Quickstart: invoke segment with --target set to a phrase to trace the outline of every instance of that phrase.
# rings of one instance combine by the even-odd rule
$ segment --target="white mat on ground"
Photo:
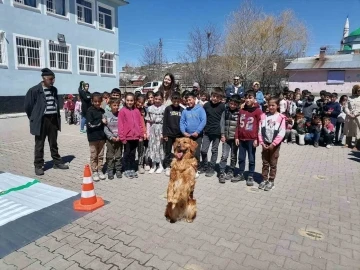
[[[34,179],[29,178],[8,173],[2,173],[0,176],[0,226],[24,216],[72,197],[77,195],[79,193],[40,183],[34,183]],[[33,183],[31,186],[25,186],[29,183]]]

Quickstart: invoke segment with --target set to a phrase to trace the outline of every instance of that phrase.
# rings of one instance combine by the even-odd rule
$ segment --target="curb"
[[[0,121],[1,119],[5,119],[16,118],[25,117],[27,116],[26,113],[14,113],[12,114],[3,114],[1,115],[0,113]],[[63,113],[65,112],[62,110],[60,110],[60,114]]]
[[[0,119],[5,119],[14,118],[18,118],[27,116],[26,113],[17,113],[15,114],[8,114],[0,115]]]

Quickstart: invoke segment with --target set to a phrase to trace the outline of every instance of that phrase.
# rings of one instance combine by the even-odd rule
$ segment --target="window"
[[[78,56],[79,70],[80,74],[81,72],[90,73],[96,73],[96,50],[92,49],[84,48],[78,48]]]
[[[35,0],[14,0],[14,3],[21,5],[32,7],[37,8],[37,1]]]
[[[14,34],[15,51],[15,55],[16,67],[39,68],[43,68],[43,42],[41,39],[31,38],[32,37],[19,36]]]
[[[5,32],[2,32],[0,29],[0,67],[7,67],[8,62],[7,59],[7,42],[5,36]]]
[[[158,86],[158,82],[153,82],[153,87]]]
[[[115,65],[114,54],[104,52],[100,54],[100,73],[103,74],[111,75],[115,75]]]
[[[328,78],[327,83],[330,84],[343,84],[345,81],[345,71],[328,71]]]
[[[101,3],[98,3],[98,16],[99,28],[106,29],[113,31],[114,21],[113,23],[114,14],[114,10],[112,7],[105,5]]]
[[[49,59],[49,66],[51,69],[58,70],[67,71],[71,71],[71,63],[70,46],[68,45],[63,46],[55,43],[49,43],[48,45]]]
[[[65,0],[46,0],[46,11],[49,13],[55,14],[63,16],[66,16]]]
[[[151,82],[146,83],[143,87],[145,88],[148,87],[151,87]]]
[[[76,0],[77,14],[77,20],[81,22],[89,24],[93,24],[93,3],[92,1],[80,0]]]

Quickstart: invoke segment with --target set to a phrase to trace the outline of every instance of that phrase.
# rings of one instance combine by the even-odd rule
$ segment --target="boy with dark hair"
[[[221,128],[221,141],[223,142],[222,151],[222,155],[220,163],[219,183],[225,183],[225,180],[229,180],[234,177],[234,171],[237,161],[237,157],[238,147],[235,143],[235,135],[239,112],[240,104],[241,97],[236,94],[230,97],[229,103],[222,115],[220,124]],[[225,173],[226,164],[230,151],[231,153],[231,160],[229,172]]]
[[[200,151],[203,137],[203,133],[202,133],[206,123],[206,114],[204,108],[200,104],[196,104],[196,99],[197,95],[193,92],[190,92],[185,95],[187,102],[187,107],[182,112],[180,120],[180,130],[182,134],[186,137],[190,138],[195,141],[198,145],[195,154],[195,156],[198,162],[198,169],[200,164]],[[198,178],[198,172],[196,176]]]
[[[110,97],[115,99],[119,99],[120,101],[119,110],[123,107],[123,103],[121,97],[121,90],[117,88],[113,88],[110,94]]]
[[[318,108],[318,107],[314,101],[314,97],[313,95],[309,95],[306,102],[303,105],[302,111],[307,122],[311,122],[311,120],[313,116]]]
[[[110,98],[121,99],[121,90],[117,88],[113,88],[110,95],[112,97]]]
[[[326,93],[326,97],[328,102],[324,105],[323,110],[323,116],[325,117],[329,117],[331,122],[335,127],[336,125],[338,115],[341,113],[341,107],[339,103],[337,101],[336,103],[337,95],[338,94],[334,94]]]
[[[107,139],[106,144],[107,151],[106,152],[107,169],[108,179],[113,181],[114,177],[114,169],[116,172],[116,178],[122,178],[122,174],[121,172],[122,168],[121,159],[122,155],[123,145],[119,138],[118,133],[118,115],[120,100],[114,98],[110,98],[109,103],[111,111],[105,111],[105,117],[107,121],[107,125],[103,128]]]
[[[163,126],[163,134],[162,134],[164,142],[164,149],[165,155],[164,164],[165,172],[166,176],[170,176],[170,165],[172,158],[172,146],[176,139],[183,136],[180,130],[180,121],[182,112],[184,109],[180,107],[181,97],[179,92],[174,92],[171,97],[172,104],[166,107],[164,111]]]
[[[320,93],[320,99],[317,100],[316,103],[318,107],[317,114],[321,116],[323,113],[323,108],[325,104],[325,98],[326,90],[321,90]]]
[[[321,134],[322,127],[321,120],[320,116],[314,116],[314,117],[311,122],[312,123],[308,123],[307,132],[304,139],[309,142],[313,144],[315,148],[319,147],[320,134]]]
[[[204,105],[204,109],[206,114],[206,119],[207,119],[204,131],[201,153],[203,165],[202,169],[199,173],[205,173],[205,177],[209,177],[213,176],[215,172],[214,168],[217,160],[218,154],[218,148],[220,141],[221,136],[221,132],[220,123],[222,115],[225,110],[225,106],[222,102],[222,98],[224,97],[224,93],[220,87],[215,87],[211,93],[211,97],[209,102]],[[211,152],[211,156],[210,165],[208,162],[208,158],[207,154],[210,146],[212,144]]]
[[[258,145],[258,130],[262,112],[259,105],[256,101],[255,91],[247,91],[245,98],[245,103],[244,108],[240,109],[237,126],[235,134],[235,143],[239,148],[239,165],[240,173],[236,176],[231,179],[231,182],[245,181],[244,174],[245,169],[246,152],[248,154],[249,164],[249,173],[248,178],[246,184],[253,187],[254,183],[253,175],[255,170],[255,156],[256,148]]]

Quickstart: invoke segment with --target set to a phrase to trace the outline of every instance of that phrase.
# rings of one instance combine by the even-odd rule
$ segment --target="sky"
[[[120,68],[126,64],[134,66],[141,64],[141,57],[144,47],[150,43],[158,42],[161,37],[163,41],[163,51],[168,62],[179,62],[179,56],[185,49],[190,31],[195,27],[202,27],[210,23],[215,24],[222,33],[229,15],[240,7],[242,0],[127,0],[130,4],[119,8],[119,59],[118,64]],[[306,55],[311,56],[317,54],[321,46],[328,45],[339,49],[346,17],[349,16],[350,23],[350,32],[360,28],[360,19],[359,15],[360,5],[360,0],[252,0],[256,5],[262,7],[265,13],[278,14],[287,9],[293,10],[298,19],[304,22],[309,31],[309,43]]]

